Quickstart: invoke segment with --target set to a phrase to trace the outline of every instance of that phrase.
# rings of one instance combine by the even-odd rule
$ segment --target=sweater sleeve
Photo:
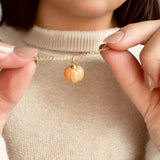
[[[160,152],[156,147],[150,138],[147,144],[146,149],[145,160],[160,160]]]
[[[2,136],[0,134],[0,160],[9,160],[6,148],[6,145],[4,140]]]

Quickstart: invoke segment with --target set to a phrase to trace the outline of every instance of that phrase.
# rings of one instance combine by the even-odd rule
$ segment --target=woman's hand
[[[23,95],[35,71],[36,65],[36,63],[32,60],[34,55],[37,53],[37,50],[33,48],[25,47],[17,47],[1,42],[0,43],[0,67],[2,70],[0,73],[0,134],[2,134],[2,131],[4,127],[6,121],[10,113],[14,107],[16,105]]]
[[[160,20],[155,20],[153,21],[146,21],[138,23],[131,24],[124,27],[114,34],[105,39],[106,45],[103,45],[99,48],[106,48],[106,51],[101,51],[101,55],[111,68],[119,84],[124,91],[135,105],[143,117],[145,121],[152,140],[160,152],[160,87],[160,28]],[[127,49],[138,44],[143,44],[144,46],[140,54],[140,58],[141,66],[137,60]]]

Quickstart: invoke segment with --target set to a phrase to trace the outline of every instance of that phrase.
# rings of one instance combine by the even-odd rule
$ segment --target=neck
[[[114,20],[113,19],[113,12],[109,12],[102,16],[96,17],[90,17],[80,16],[74,15],[70,13],[64,11],[52,4],[46,1],[40,1],[37,13],[35,24],[43,28],[57,30],[66,30],[71,31],[75,30],[84,31],[89,31],[100,30],[109,28],[116,27],[116,24]]]

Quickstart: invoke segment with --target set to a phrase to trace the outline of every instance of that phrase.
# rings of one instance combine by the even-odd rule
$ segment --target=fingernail
[[[14,49],[14,46],[3,42],[0,42],[0,54],[7,54],[11,53]]]
[[[104,52],[105,51],[111,49],[106,45],[108,44],[101,44],[99,47],[100,51],[101,49],[100,53],[103,54]]]
[[[110,43],[116,43],[120,41],[123,37],[124,36],[124,32],[121,31],[117,31],[117,32],[109,36],[103,40],[103,42]]]
[[[105,48],[103,47],[107,44],[101,44],[99,47],[99,49]]]
[[[144,73],[144,79],[148,90],[152,91],[155,87],[154,82],[152,78],[149,74]]]
[[[36,56],[38,52],[37,49],[28,47],[15,47],[14,50],[15,54],[18,56],[25,58],[31,58],[35,56],[35,54]]]

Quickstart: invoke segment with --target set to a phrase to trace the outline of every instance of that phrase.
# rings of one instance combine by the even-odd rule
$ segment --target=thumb
[[[128,49],[129,48],[133,47],[139,44],[143,44],[145,45],[146,43],[155,33],[160,27],[160,20],[154,20],[150,21],[145,21],[137,23],[130,24],[123,27],[119,30],[113,34],[104,39],[104,42],[108,43],[106,45],[115,50],[123,51]]]
[[[8,114],[18,102],[21,99],[31,80],[33,75],[34,75],[36,67],[36,63],[33,61],[32,61],[25,66],[20,68],[5,69],[0,72],[0,117],[2,120],[2,114],[6,116],[8,116]],[[1,128],[1,124],[0,126]]]
[[[108,48],[105,49],[107,50],[101,51],[101,54],[104,59],[109,65],[116,79],[120,86],[128,96],[131,100],[136,106],[140,113],[145,117],[145,116],[147,109],[147,105],[145,104],[151,95],[151,93],[147,88],[144,81],[143,71],[139,63],[135,57],[128,51],[119,51]],[[143,100],[140,101],[139,98],[142,97],[143,94]]]

